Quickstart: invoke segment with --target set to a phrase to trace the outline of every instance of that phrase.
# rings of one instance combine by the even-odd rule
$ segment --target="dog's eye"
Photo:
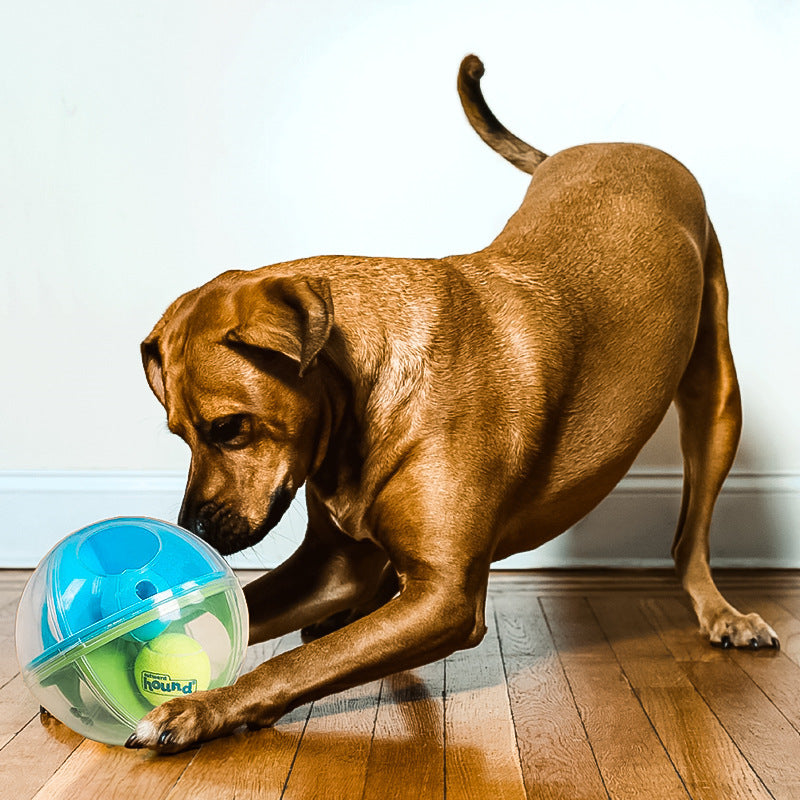
[[[209,437],[212,443],[218,445],[229,448],[236,448],[244,446],[250,442],[252,427],[250,417],[243,414],[237,414],[218,418],[211,423]]]

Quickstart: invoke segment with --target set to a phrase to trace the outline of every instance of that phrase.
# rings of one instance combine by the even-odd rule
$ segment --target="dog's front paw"
[[[752,649],[757,649],[765,647],[778,649],[780,645],[777,634],[757,613],[741,614],[734,609],[730,608],[722,611],[713,618],[707,626],[711,644],[718,647],[744,647]]]
[[[173,699],[155,708],[139,721],[133,733],[125,743],[126,748],[149,748],[162,753],[172,753],[187,749],[200,743],[229,733],[237,727],[237,723],[231,720],[226,704],[223,689],[216,689]]]

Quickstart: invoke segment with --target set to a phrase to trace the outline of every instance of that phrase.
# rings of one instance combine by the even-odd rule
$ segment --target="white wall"
[[[793,413],[800,382],[797,366],[800,156],[795,82],[800,70],[800,3],[741,0],[683,0],[657,5],[629,0],[553,2],[457,0],[254,2],[28,2],[2,2],[0,168],[3,192],[0,202],[0,331],[3,384],[0,421],[0,512],[15,525],[0,527],[0,555],[24,526],[30,546],[14,563],[33,560],[74,522],[56,489],[44,491],[57,473],[73,484],[78,476],[170,474],[171,487],[188,464],[184,446],[166,431],[163,414],[142,377],[137,345],[175,295],[230,267],[248,267],[318,253],[435,256],[478,249],[492,238],[523,197],[527,178],[483,146],[464,120],[454,87],[458,62],[467,51],[479,53],[487,67],[484,88],[490,104],[511,130],[547,152],[590,140],[644,141],[672,152],[699,177],[724,249],[731,295],[731,335],[743,390],[747,424],[736,469],[780,506],[770,524],[781,537],[797,526],[800,431]],[[639,461],[638,471],[674,474],[680,462],[671,419]],[[28,506],[20,481],[56,516],[46,521]],[[793,559],[791,547],[774,545],[776,563]]]

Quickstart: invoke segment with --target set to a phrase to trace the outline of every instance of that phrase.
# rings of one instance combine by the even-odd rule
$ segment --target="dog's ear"
[[[333,322],[333,309],[329,281],[325,278],[301,277],[282,277],[265,279],[242,298],[244,307],[240,308],[241,322],[226,333],[226,341],[234,345],[238,344],[281,353],[298,363],[301,377],[327,342]]]
[[[161,404],[165,406],[165,385],[163,377],[163,363],[159,343],[161,330],[163,326],[161,321],[141,344],[140,348],[143,365],[149,385]]]

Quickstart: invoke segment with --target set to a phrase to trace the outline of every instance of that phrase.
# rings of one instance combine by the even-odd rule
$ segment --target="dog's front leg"
[[[396,672],[413,668],[445,656],[456,650],[480,642],[484,626],[476,626],[476,598],[468,598],[460,591],[435,590],[428,581],[408,578],[400,595],[376,611],[331,634],[271,659],[240,678],[234,685],[172,700],[153,710],[138,725],[127,746],[146,747],[165,752],[175,752],[209,739],[228,734],[243,725],[253,728],[268,726],[293,708],[331,693]]]
[[[288,710],[331,693],[402,670],[413,668],[479,642],[485,633],[484,610],[489,564],[488,547],[475,553],[476,539],[464,530],[441,530],[442,521],[425,537],[401,537],[386,548],[401,581],[400,594],[375,611],[337,631],[267,661],[238,680],[235,685],[174,699],[155,709],[140,722],[128,745],[170,752],[182,750],[197,743],[229,733],[245,724],[252,728],[270,725]],[[440,517],[452,525],[454,517],[442,512]]]

